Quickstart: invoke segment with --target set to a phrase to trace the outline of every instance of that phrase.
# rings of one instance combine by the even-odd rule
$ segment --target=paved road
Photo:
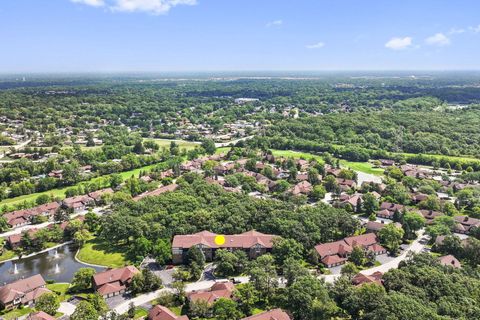
[[[127,300],[113,308],[118,314],[122,314],[128,311],[129,305],[133,302],[135,306],[140,306],[145,304],[151,301],[156,299],[161,293],[166,292],[174,292],[174,289],[168,288],[163,288],[156,291],[140,295],[134,298]],[[216,282],[212,280],[205,280],[204,281],[200,281],[193,283],[186,284],[185,291],[188,292],[203,290],[209,289]],[[237,277],[239,281],[243,283],[248,282],[249,278],[247,277]]]
[[[53,223],[52,221],[48,221],[40,224],[32,225],[27,225],[16,228],[5,232],[0,234],[0,237],[7,237],[15,234],[19,234],[25,231],[32,229],[39,229],[44,228]],[[70,215],[70,218],[74,218],[78,216],[84,215],[88,213],[88,209],[80,212]],[[92,210],[97,214],[102,215],[101,211],[107,207],[97,207]]]
[[[411,252],[415,253],[419,253],[423,251],[426,246],[428,242],[429,237],[424,233],[424,228],[417,233],[418,237],[402,254],[390,261],[383,264],[379,266],[368,269],[361,271],[361,273],[366,275],[370,275],[378,271],[384,273],[390,270],[398,267],[399,263],[407,258],[409,253]],[[340,274],[335,274],[333,275],[323,275],[319,277],[322,278],[328,283],[333,283],[336,279],[340,277]]]

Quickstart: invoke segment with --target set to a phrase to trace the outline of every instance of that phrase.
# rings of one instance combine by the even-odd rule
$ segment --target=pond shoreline
[[[23,256],[16,256],[12,258],[5,260],[1,261],[0,264],[0,265],[7,262],[10,262],[23,259],[35,257],[35,256],[43,253],[48,252],[52,250],[57,249],[66,245],[71,244],[74,242],[72,241],[69,241],[62,243],[49,248],[44,249],[40,251],[36,252]]]
[[[78,256],[79,253],[81,248],[78,248],[74,257],[76,261],[82,264],[84,264],[88,266],[102,268],[110,269],[111,267],[103,265],[93,264],[85,262],[79,259]]]

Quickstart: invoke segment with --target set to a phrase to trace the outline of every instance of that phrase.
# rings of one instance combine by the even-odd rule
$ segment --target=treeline
[[[313,142],[315,146],[326,144],[349,146],[391,152],[439,154],[455,156],[466,155],[480,155],[480,107],[472,107],[453,111],[437,111],[429,110],[403,111],[387,110],[372,112],[333,113],[317,117],[309,117],[280,121],[269,127],[264,135],[270,138],[281,138],[297,141],[306,141]]]

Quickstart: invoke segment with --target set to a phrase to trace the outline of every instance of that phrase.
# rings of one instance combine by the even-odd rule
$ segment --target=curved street
[[[397,268],[400,262],[406,260],[410,253],[419,253],[423,251],[427,244],[429,239],[429,236],[425,234],[425,230],[421,229],[417,234],[417,239],[413,241],[407,249],[403,253],[391,260],[379,266],[373,267],[359,272],[365,275],[370,275],[378,271],[384,273],[392,269]],[[328,283],[332,283],[342,275],[336,274],[334,275],[322,275],[318,277],[324,279]]]

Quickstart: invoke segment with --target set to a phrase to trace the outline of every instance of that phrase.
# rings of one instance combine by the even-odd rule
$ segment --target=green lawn
[[[305,152],[294,151],[290,150],[278,150],[274,149],[273,148],[272,153],[274,156],[278,156],[289,157],[297,159],[302,158],[308,160],[312,158],[323,161],[322,157],[320,156]]]
[[[129,263],[125,257],[125,248],[121,248],[115,247],[108,243],[105,243],[97,239],[92,239],[85,244],[80,250],[77,255],[77,259],[83,262],[91,264],[100,265],[113,268],[120,267],[127,265]]]
[[[16,319],[22,316],[24,316],[34,311],[33,309],[26,307],[22,308],[20,308],[8,311],[4,310],[5,311],[0,312],[0,318],[6,320],[11,320]]]
[[[3,261],[11,259],[16,256],[15,252],[10,250],[4,249],[3,253],[0,256],[0,262]]]
[[[351,168],[353,170],[376,175],[383,175],[384,169],[380,168],[375,168],[371,163],[367,162],[352,162],[344,160],[341,160],[340,163],[342,166]]]
[[[172,312],[178,316],[182,315],[181,314],[182,308],[182,306],[175,306],[173,307],[169,307],[169,308]]]
[[[448,160],[459,160],[465,162],[473,161],[480,162],[480,159],[476,158],[472,156],[453,156],[437,154],[421,154],[423,155],[431,157],[438,159],[444,158]],[[401,155],[407,157],[411,157],[416,156],[419,154],[409,153],[396,153],[392,152],[389,154],[393,156],[396,155]]]
[[[13,205],[21,203],[25,201],[35,201],[38,196],[45,194],[62,199],[65,198],[65,191],[70,188],[74,187],[76,186],[70,186],[65,188],[53,189],[48,191],[19,196],[17,197],[6,199],[0,202],[0,206],[7,205]],[[119,173],[124,180],[128,179],[133,175],[138,176],[140,172],[144,171],[148,171],[155,167],[158,164],[153,164],[147,166]],[[79,184],[83,183],[94,182],[99,182],[107,187],[107,183],[106,176],[100,176],[87,181],[80,182]]]
[[[216,152],[215,152],[216,154],[225,153],[225,154],[232,148],[228,147],[218,147],[220,148],[216,148]]]
[[[50,290],[55,293],[59,296],[59,301],[63,301],[67,300],[71,297],[68,293],[67,295],[67,290],[69,289],[70,285],[69,283],[55,283],[51,284],[47,284],[46,287]]]
[[[135,314],[134,319],[141,319],[145,318],[148,314],[148,311],[146,309],[142,308],[136,308],[135,310]]]
[[[162,147],[169,148],[172,141],[175,141],[178,146],[179,144],[180,149],[184,148],[188,150],[200,145],[199,143],[191,142],[192,141],[177,140],[163,139],[145,138],[144,141],[152,141],[156,142],[162,149]]]

